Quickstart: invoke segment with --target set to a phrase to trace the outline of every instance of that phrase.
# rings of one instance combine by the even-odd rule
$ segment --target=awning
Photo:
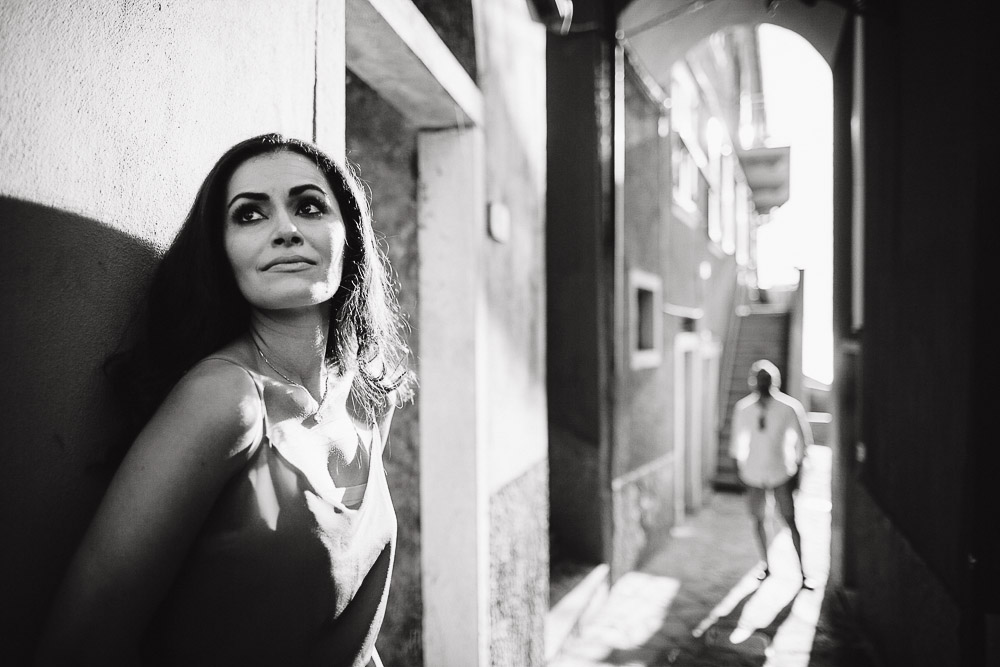
[[[772,208],[783,204],[789,199],[789,181],[790,147],[766,147],[739,151],[738,154],[752,194],[755,207],[759,214],[768,214]]]

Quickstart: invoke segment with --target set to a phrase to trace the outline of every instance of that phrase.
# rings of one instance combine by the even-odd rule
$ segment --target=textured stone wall
[[[410,360],[411,367],[419,374],[418,287],[418,267],[416,201],[416,131],[399,113],[357,78],[348,75],[345,95],[347,156],[370,191],[375,231],[383,237],[393,271],[398,282],[400,307],[409,324],[407,341],[413,353]],[[420,665],[422,661],[421,623],[422,613],[420,565],[420,516],[418,428],[419,396],[417,391],[416,401],[396,411],[390,432],[385,464],[398,522],[397,550],[387,611],[378,644],[380,654],[388,665]]]
[[[612,577],[616,578],[631,570],[648,556],[651,549],[661,545],[667,536],[665,528],[673,523],[674,501],[674,467],[672,459],[668,459],[660,465],[640,476],[617,482],[612,491],[613,517],[613,539],[614,547],[611,565]]]
[[[477,82],[478,72],[476,60],[477,52],[475,38],[473,0],[452,0],[448,2],[437,0],[413,0],[413,4],[417,7],[472,79]]]
[[[492,495],[490,502],[490,609],[491,621],[490,657],[492,667],[528,667],[544,665],[544,618],[548,608],[548,466],[542,462]]]

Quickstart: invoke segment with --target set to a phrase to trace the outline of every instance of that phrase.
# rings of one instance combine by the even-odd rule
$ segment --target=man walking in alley
[[[763,562],[758,578],[762,580],[769,575],[768,544],[765,525],[767,492],[771,492],[784,521],[788,525],[800,566],[803,587],[811,590],[813,586],[804,573],[801,539],[795,520],[793,493],[798,487],[801,469],[807,446],[812,444],[812,436],[802,404],[794,398],[779,391],[781,374],[771,361],[759,360],[752,364],[748,378],[751,394],[743,398],[735,405],[731,423],[730,453],[736,460],[740,479],[746,485],[749,505]]]

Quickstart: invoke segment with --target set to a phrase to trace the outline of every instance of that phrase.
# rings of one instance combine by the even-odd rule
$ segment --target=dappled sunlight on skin
[[[253,467],[249,472],[248,476],[254,491],[259,512],[262,519],[271,531],[276,531],[280,512],[280,506],[272,475],[265,457],[258,457]]]
[[[313,285],[310,289],[311,298],[315,301],[320,303],[328,299],[330,294],[336,291],[337,285],[333,285],[330,281],[323,281]]]

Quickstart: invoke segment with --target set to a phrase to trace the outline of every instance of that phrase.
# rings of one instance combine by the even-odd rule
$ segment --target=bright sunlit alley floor
[[[612,588],[606,601],[564,644],[548,667],[643,666],[716,667],[875,667],[870,654],[837,593],[825,590],[829,568],[830,520],[830,449],[817,445],[810,448],[796,505],[807,575],[816,583],[815,590],[803,590],[789,531],[773,514],[769,529],[778,529],[769,549],[771,575],[761,583],[756,578],[758,558],[743,494],[717,492],[705,508],[673,531],[665,546],[638,570],[621,577]]]

